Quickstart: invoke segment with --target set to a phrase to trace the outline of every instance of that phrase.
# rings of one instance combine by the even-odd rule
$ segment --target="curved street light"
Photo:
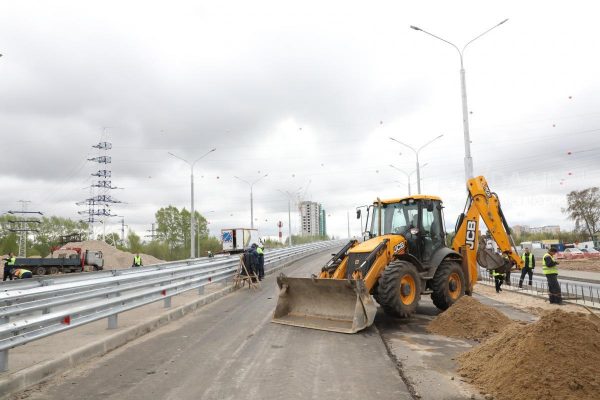
[[[197,162],[216,150],[216,148],[214,148],[209,151],[200,157],[191,162],[170,152],[168,154],[184,162],[190,166],[190,170],[191,172],[190,176],[191,184],[191,210],[190,233],[190,258],[195,258],[195,226],[194,203],[194,174],[193,170],[196,163]]]
[[[398,171],[403,173],[406,176],[408,185],[408,195],[411,196],[411,176],[417,171],[416,169],[408,173],[402,169],[399,168],[391,164],[389,166],[394,169],[398,170]],[[426,167],[428,164],[427,162],[420,167],[422,168]],[[397,181],[394,182],[401,183],[403,182]]]
[[[418,194],[421,194],[420,177],[419,152],[427,146],[437,140],[443,137],[445,135],[441,134],[428,142],[421,146],[417,149],[390,136],[390,140],[394,141],[402,145],[407,147],[413,151],[415,153],[416,157],[416,164],[417,180],[417,184]]]
[[[253,181],[254,182],[249,182],[239,177],[235,176],[233,177],[247,184],[250,188],[250,200],[251,220],[251,229],[255,228],[254,227],[253,206],[253,188],[254,184],[268,176],[268,173],[259,178]]]
[[[450,45],[456,49],[459,55],[461,68],[460,70],[461,88],[462,111],[463,115],[464,140],[465,152],[464,165],[465,163],[465,175],[467,180],[473,177],[473,163],[471,155],[468,113],[466,88],[465,71],[463,61],[464,52],[468,45],[492,30],[508,21],[508,18],[507,18],[477,36],[465,44],[461,51],[455,44],[454,44],[438,36],[411,24],[410,28],[417,31],[420,31],[426,34],[444,42]]]

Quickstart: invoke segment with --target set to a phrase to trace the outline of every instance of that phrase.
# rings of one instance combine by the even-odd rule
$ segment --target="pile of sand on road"
[[[514,323],[502,313],[491,307],[484,305],[470,296],[463,296],[447,310],[432,320],[425,329],[429,332],[436,334],[459,338],[468,339],[479,341],[494,334],[499,332],[509,325]]]
[[[553,310],[546,313],[537,322],[527,325],[512,325],[459,358],[460,367],[459,372],[487,393],[491,393],[497,400],[600,400],[600,324],[597,318],[590,315]]]
[[[115,269],[121,269],[128,268],[132,266],[134,254],[120,250],[102,241],[92,240],[91,241],[75,242],[71,242],[61,247],[64,248],[72,247],[77,248],[82,248],[83,251],[87,250],[96,251],[102,251],[104,260],[104,270]],[[143,265],[151,265],[166,262],[153,256],[139,253],[142,258]],[[54,252],[52,256],[57,257],[61,254],[66,254],[73,253],[73,251],[59,249]]]

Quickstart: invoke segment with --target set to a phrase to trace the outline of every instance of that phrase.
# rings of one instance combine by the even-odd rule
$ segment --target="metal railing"
[[[559,283],[561,287],[561,293],[563,300],[578,304],[582,304],[594,308],[600,308],[600,282],[588,282],[581,279],[572,279],[566,276],[562,277],[559,274]],[[510,284],[504,283],[503,289],[512,290],[538,297],[548,297],[548,286],[546,277],[533,274],[532,285],[528,285],[529,281],[526,275],[522,288],[519,288],[519,283],[521,271],[513,271],[510,276]],[[494,278],[490,272],[480,267],[480,278],[486,283],[490,285],[494,285]]]
[[[223,257],[186,260],[136,268],[39,277],[0,284],[0,372],[8,370],[8,353],[9,349],[92,322],[107,318],[109,330],[117,328],[119,314],[160,300],[164,300],[164,307],[171,307],[171,297],[196,288],[199,294],[203,294],[206,285],[227,280],[233,277],[239,265],[239,255]],[[327,249],[342,246],[343,241],[327,241],[265,251],[265,271],[283,264]]]

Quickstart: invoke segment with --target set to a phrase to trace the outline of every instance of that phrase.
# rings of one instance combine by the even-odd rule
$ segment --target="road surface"
[[[277,297],[277,288],[274,276],[269,276],[263,283],[261,291],[240,290],[199,310],[187,317],[140,339],[104,357],[92,361],[76,369],[12,397],[18,399],[136,399],[266,399],[388,399],[401,400],[412,399],[375,326],[354,335],[325,332],[270,323]],[[308,276],[318,270],[330,256],[322,253],[302,260],[284,271],[293,276]]]

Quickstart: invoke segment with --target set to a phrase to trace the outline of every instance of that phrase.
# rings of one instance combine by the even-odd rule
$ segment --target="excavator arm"
[[[478,275],[478,261],[485,269],[496,269],[504,264],[504,260],[499,256],[486,251],[485,244],[480,238],[479,227],[480,218],[484,223],[491,236],[498,246],[502,253],[506,256],[521,270],[523,262],[517,251],[510,233],[510,229],[503,214],[497,194],[492,192],[483,176],[468,179],[467,186],[469,193],[465,210],[459,217],[456,227],[456,234],[452,243],[452,248],[463,256],[463,269],[467,283],[467,294],[471,294]]]

